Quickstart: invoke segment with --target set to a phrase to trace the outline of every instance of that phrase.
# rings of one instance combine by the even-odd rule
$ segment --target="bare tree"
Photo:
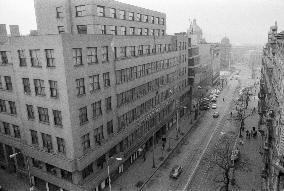
[[[241,160],[240,156],[237,160],[231,160],[231,158],[233,151],[237,150],[237,148],[235,144],[236,137],[234,132],[230,132],[226,134],[225,134],[219,139],[217,143],[212,150],[211,153],[206,156],[205,156],[204,160],[209,166],[209,168],[216,172],[216,175],[213,181],[218,184],[222,184],[225,191],[229,191],[230,182],[233,185],[235,182],[234,174],[234,170],[247,170],[248,163],[244,156],[243,155]]]

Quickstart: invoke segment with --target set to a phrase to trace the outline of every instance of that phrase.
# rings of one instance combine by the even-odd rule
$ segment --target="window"
[[[10,128],[10,124],[5,122],[3,122],[4,134],[9,135],[11,135]]]
[[[90,84],[90,92],[93,92],[100,89],[99,78],[99,74],[91,76],[89,76]]]
[[[154,24],[154,16],[151,16],[151,23]]]
[[[108,135],[112,135],[113,133],[113,121],[111,120],[112,121],[108,121],[107,124],[107,131]]]
[[[33,130],[30,130],[31,136],[32,144],[37,145],[38,145],[38,138],[37,131]]]
[[[97,15],[101,17],[105,17],[105,7],[103,6],[97,6]]]
[[[79,109],[79,115],[80,125],[84,124],[84,123],[88,122],[87,109],[86,105],[85,107]]]
[[[87,60],[88,64],[93,64],[98,63],[97,52],[97,48],[95,47],[88,47],[87,50]]]
[[[124,47],[120,47],[120,57],[122,58],[126,58],[127,56],[127,51],[126,53],[127,47],[126,46]]]
[[[84,151],[85,151],[90,148],[90,142],[89,133],[86,134],[81,137],[81,139],[83,150]]]
[[[101,102],[102,101],[98,101],[92,104],[93,112],[93,118],[95,118],[102,115]]]
[[[65,30],[64,26],[58,26],[58,33],[60,34],[65,32]]]
[[[135,56],[135,46],[130,46],[130,54],[131,56]]]
[[[105,73],[103,73],[104,87],[110,87],[110,79],[109,72]]]
[[[62,178],[71,182],[72,182],[72,173],[62,169],[60,170],[61,172],[61,176]]]
[[[101,144],[101,140],[105,139],[104,138],[103,131],[103,125],[101,125],[101,126],[95,129],[94,130],[94,138],[96,143],[100,145]]]
[[[9,76],[4,76],[4,78],[6,85],[6,90],[11,91],[12,91],[13,87],[12,89],[12,84],[11,77]]]
[[[59,97],[58,96],[58,92],[57,81],[49,80],[50,92],[50,97],[55,98]]]
[[[54,49],[45,49],[46,58],[47,66],[48,67],[55,67],[55,60],[54,53]]]
[[[65,154],[65,142],[63,138],[56,137],[57,143],[57,151],[60,153]]]
[[[149,34],[149,30],[150,29],[146,28],[144,30],[144,35],[148,36]]]
[[[117,35],[117,26],[110,26],[110,34],[113,35]]]
[[[77,92],[77,96],[84,95],[85,95],[85,89],[84,78],[79,78],[81,79],[76,79],[76,86]]]
[[[27,116],[29,120],[31,120],[35,119],[33,107],[32,105],[26,105],[27,112]]]
[[[77,28],[78,34],[87,34],[87,25],[77,25]]]
[[[21,138],[19,126],[15,125],[13,125],[14,137],[17,138]]]
[[[116,9],[112,8],[110,8],[110,17],[112,18],[116,18]]]
[[[56,169],[56,167],[47,163],[44,165],[46,166],[46,170],[47,172],[53,174],[51,175],[56,175],[57,174]],[[53,185],[51,184],[49,184],[50,189],[51,188],[53,188],[51,186]],[[59,190],[55,187],[57,186],[54,186],[56,190]]]
[[[82,65],[83,65],[82,58],[82,49],[80,48],[73,48],[73,62],[75,66]]]
[[[42,137],[43,148],[46,149],[47,152],[52,152],[53,150],[52,140],[51,135],[43,133],[41,133]]]
[[[86,15],[86,9],[84,5],[79,5],[81,6],[75,6],[76,13],[76,17],[81,17]]]
[[[26,58],[25,51],[23,50],[18,50],[18,54],[20,66],[22,67],[23,66],[27,66]]]
[[[31,66],[34,67],[41,67],[41,64],[39,58],[40,50],[36,49],[32,49],[34,50],[30,50],[30,54]]]
[[[160,20],[160,24],[162,25],[166,24],[164,22],[164,18],[161,18]]]
[[[100,31],[99,34],[106,34],[106,25],[98,25],[99,31]]]
[[[139,45],[138,48],[138,53],[139,55],[143,55],[143,45]]]
[[[56,18],[63,18],[63,6],[59,6],[61,7],[56,7]]]
[[[2,63],[3,65],[8,64],[8,59],[7,52],[5,51],[0,51],[0,57],[2,61]]]
[[[38,111],[39,119],[40,122],[49,123],[49,119],[48,110],[47,108],[38,107]]]
[[[165,35],[165,31],[163,30],[161,30],[161,35],[164,36]]]
[[[53,110],[54,124],[54,125],[58,126],[62,126],[62,118],[61,111],[55,110]]]
[[[129,30],[129,34],[131,35],[135,35],[135,28],[134,27],[130,27]]]
[[[93,174],[93,166],[92,168],[93,163],[91,163],[91,164],[87,166],[87,167],[82,170],[82,175],[83,179],[90,175],[92,172]]]
[[[108,46],[104,46],[103,48],[102,46],[102,62],[108,62]]]
[[[105,98],[105,103],[106,111],[111,111],[112,110],[111,97],[107,97],[109,98]]]
[[[154,34],[154,29],[151,29],[150,32],[150,36],[153,36]]]
[[[142,32],[142,28],[138,28],[138,35],[143,35]]]
[[[121,31],[121,35],[124,35],[125,37],[126,33],[126,27],[124,26],[122,26],[120,27]]]
[[[156,17],[155,20],[155,24],[159,24],[159,17]]]
[[[24,94],[26,94],[30,95],[31,93],[30,85],[29,78],[24,78],[22,79],[23,83]]]
[[[129,12],[129,18],[128,19],[133,21],[134,19],[134,12]]]
[[[44,80],[38,79],[34,79],[35,92],[36,96],[45,96],[45,93]]]
[[[150,45],[146,45],[146,51],[145,49],[146,53],[146,54],[150,54]]]
[[[138,21],[142,21],[142,17],[140,13],[137,13],[136,16],[136,20]]]
[[[12,115],[16,115],[17,114],[15,102],[11,101],[8,101],[10,109],[10,114]]]
[[[120,10],[119,13],[119,18],[125,20],[125,11],[124,10]]]

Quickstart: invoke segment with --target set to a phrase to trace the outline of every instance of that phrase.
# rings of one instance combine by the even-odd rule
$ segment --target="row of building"
[[[14,25],[10,26],[10,35],[7,34],[6,24],[0,26],[0,166],[10,172],[26,174],[30,172],[32,184],[42,190],[52,191],[56,190],[81,191],[102,190],[109,185],[107,165],[109,168],[112,181],[126,170],[140,155],[151,147],[154,140],[158,140],[170,130],[176,122],[177,112],[182,116],[194,108],[196,98],[194,92],[203,87],[219,84],[220,64],[220,45],[216,43],[196,43],[196,21],[192,25],[189,33],[166,34],[166,14],[114,1],[91,0],[87,1],[63,0],[35,0],[35,10],[38,30],[26,36],[20,35],[18,26]],[[120,156],[120,161],[110,159]],[[9,156],[16,153],[16,157],[10,158]]]
[[[263,49],[262,60],[261,76],[260,80],[259,105],[260,124],[263,126],[262,132],[263,140],[263,154],[264,168],[262,172],[263,184],[264,190],[283,190],[284,186],[284,147],[283,126],[284,122],[283,120],[284,104],[283,95],[284,89],[283,78],[284,70],[283,66],[284,62],[284,32],[278,32],[277,22],[275,25],[270,28],[268,35],[268,41]]]

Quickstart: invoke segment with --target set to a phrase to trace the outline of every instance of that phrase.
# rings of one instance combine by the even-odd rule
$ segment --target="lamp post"
[[[178,133],[179,135],[179,110],[180,108],[185,109],[188,107],[184,106],[182,107],[178,107],[177,112],[177,119],[176,132],[177,130],[176,136],[177,141],[179,138]]]
[[[113,158],[117,160],[118,161],[120,161],[124,158],[122,158],[108,157],[110,158],[107,160],[107,170],[108,174],[109,184],[110,191],[112,190],[111,183],[110,170],[109,163],[109,159],[112,159]]]
[[[29,182],[29,189],[30,191],[34,191],[34,184],[33,186],[30,170],[29,162],[29,158],[30,157],[26,156],[26,161],[28,174]],[[17,152],[19,153],[14,153],[9,156],[10,159],[14,158],[19,154],[21,154],[21,152]]]

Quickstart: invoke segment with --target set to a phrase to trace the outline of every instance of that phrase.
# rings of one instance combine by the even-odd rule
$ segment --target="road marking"
[[[222,120],[223,116],[224,118],[225,113],[224,112],[221,119],[220,117],[220,119],[216,125],[216,128],[215,128],[213,133],[211,135],[209,140],[206,145],[206,146],[203,151],[200,158],[197,162],[196,166],[194,167],[193,171],[188,180],[184,188],[183,187],[183,191],[185,191],[187,188],[192,179],[193,175],[194,175],[196,170],[200,163],[202,159],[204,154],[205,154],[205,152],[207,149],[210,143],[212,138],[213,138],[213,136],[216,132],[220,126],[220,124]],[[225,111],[227,110],[230,105],[231,104],[228,104]]]

